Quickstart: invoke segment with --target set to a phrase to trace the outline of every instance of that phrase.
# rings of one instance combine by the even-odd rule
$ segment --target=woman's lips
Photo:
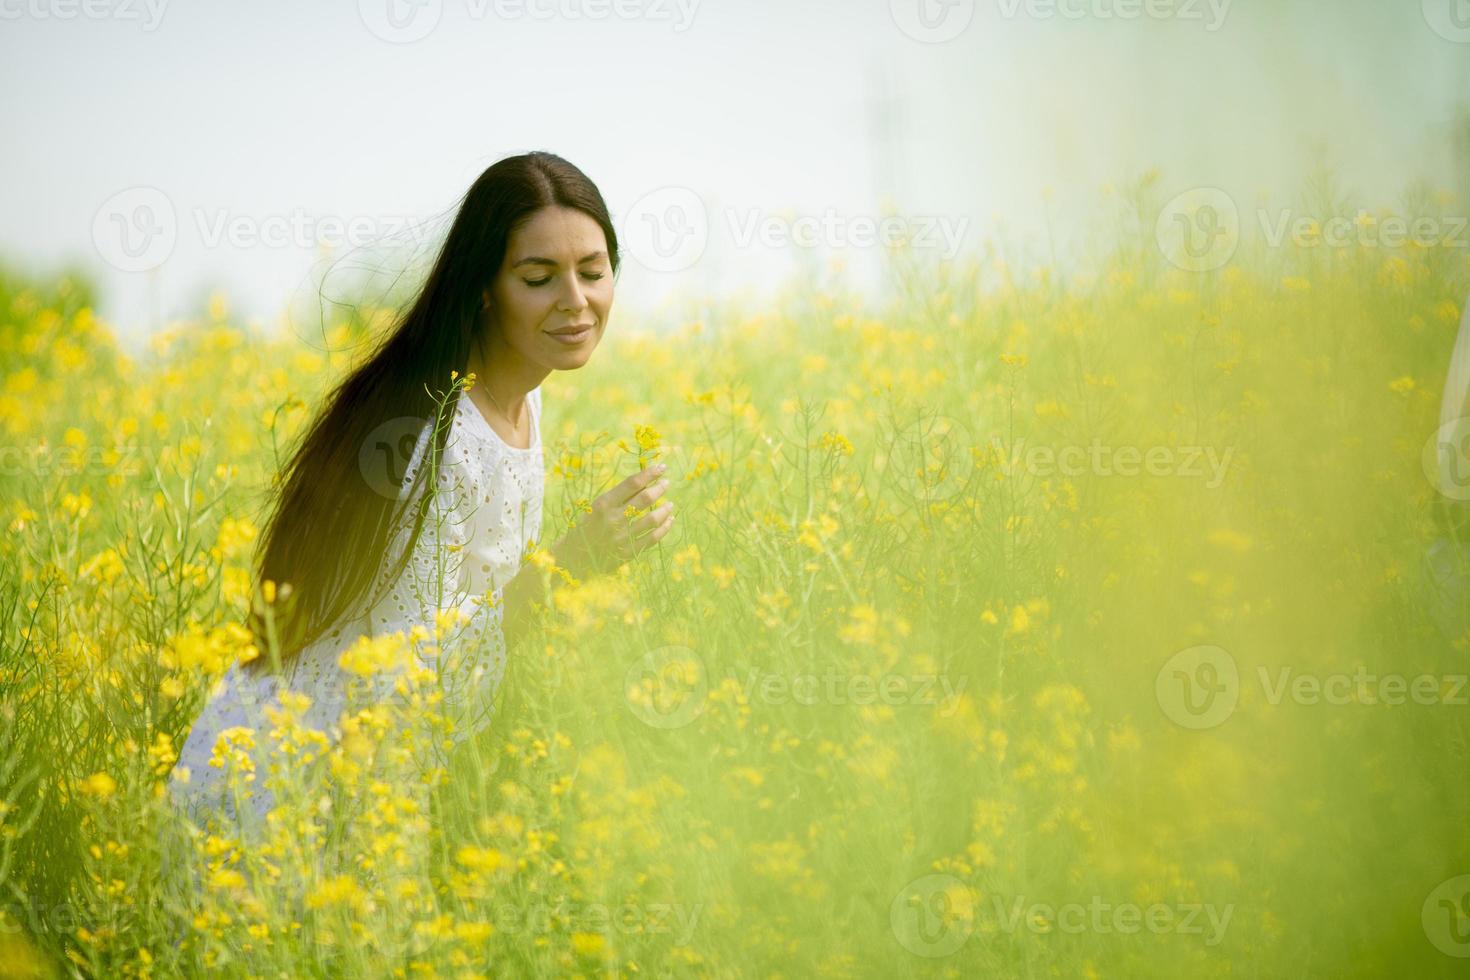
[[[592,336],[593,326],[587,326],[577,331],[568,333],[566,332],[559,333],[549,332],[549,335],[555,340],[565,345],[572,346],[581,343]]]

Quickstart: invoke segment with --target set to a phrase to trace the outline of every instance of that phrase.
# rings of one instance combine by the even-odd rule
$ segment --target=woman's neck
[[[472,352],[467,370],[475,374],[478,384],[490,393],[495,404],[512,419],[522,419],[526,397],[530,391],[539,386],[550,371],[527,361],[514,350],[499,343],[492,337],[485,347]]]

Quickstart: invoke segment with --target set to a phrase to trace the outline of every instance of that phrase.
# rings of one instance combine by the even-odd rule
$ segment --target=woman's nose
[[[585,296],[574,274],[570,280],[570,286],[569,291],[564,291],[558,308],[569,313],[577,313],[586,308],[587,304]]]

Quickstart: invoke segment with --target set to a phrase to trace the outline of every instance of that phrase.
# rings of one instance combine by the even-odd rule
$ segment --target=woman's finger
[[[669,532],[672,528],[674,523],[675,517],[671,510],[666,520],[645,539],[649,542],[657,542]]]
[[[631,498],[646,488],[661,476],[665,468],[664,464],[658,464],[641,470],[633,474],[607,492],[619,510],[628,503]]]
[[[673,514],[673,504],[670,500],[640,517],[631,523],[631,532],[635,538],[644,533],[656,528],[666,521]]]
[[[668,490],[668,481],[665,479],[660,479],[659,481],[641,490],[628,500],[628,505],[641,511],[649,507]]]

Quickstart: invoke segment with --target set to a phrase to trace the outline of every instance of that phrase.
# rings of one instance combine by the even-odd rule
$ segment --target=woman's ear
[[[490,289],[487,286],[482,292],[482,310],[488,310],[491,306],[492,302]]]

